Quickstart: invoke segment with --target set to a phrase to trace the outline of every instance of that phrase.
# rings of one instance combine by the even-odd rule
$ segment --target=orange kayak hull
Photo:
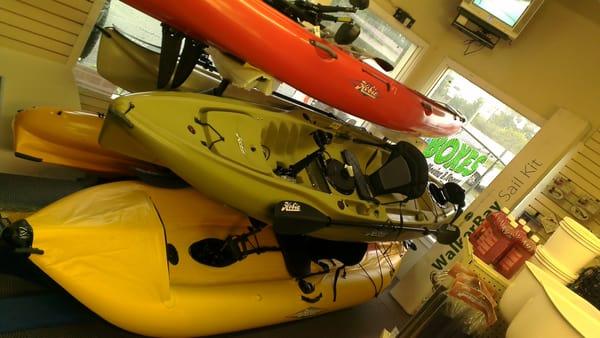
[[[123,0],[128,4],[181,31],[192,38],[203,41],[239,58],[303,92],[329,105],[387,128],[429,136],[442,136],[457,133],[463,121],[446,108],[392,79],[333,44],[314,35],[261,0],[179,0],[175,6],[172,2],[161,0]]]

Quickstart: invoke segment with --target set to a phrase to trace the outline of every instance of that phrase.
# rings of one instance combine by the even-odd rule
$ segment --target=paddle
[[[460,237],[460,230],[455,226],[451,224],[445,224],[434,230],[424,227],[413,227],[391,222],[384,223],[370,222],[335,221],[315,208],[302,202],[292,201],[283,201],[275,206],[273,222],[274,229],[277,233],[289,235],[306,235],[312,232],[326,227],[332,225],[338,225],[352,227],[360,227],[370,230],[407,231],[420,233],[425,236],[430,234],[436,236],[438,243],[449,245]]]

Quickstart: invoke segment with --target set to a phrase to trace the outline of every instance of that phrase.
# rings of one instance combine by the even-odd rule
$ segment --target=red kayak
[[[333,44],[314,35],[295,22],[261,0],[180,0],[176,1],[156,0],[123,0],[128,4],[156,18],[190,37],[204,42],[245,61],[314,98],[353,115],[391,129],[407,132],[415,132],[425,136],[444,136],[456,133],[465,119],[450,108],[441,105],[392,79]]]

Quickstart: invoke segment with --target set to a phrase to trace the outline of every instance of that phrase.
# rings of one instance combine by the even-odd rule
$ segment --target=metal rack
[[[494,297],[497,302],[511,282],[499,273],[491,266],[487,264],[474,255],[472,244],[468,241],[466,243],[466,250],[462,257],[462,263],[464,264],[479,277],[489,286],[495,291]]]
[[[462,257],[462,263],[464,264],[489,286],[495,292],[494,299],[498,302],[511,281],[507,279],[499,273],[491,266],[487,264],[474,255],[471,243],[468,240],[466,244],[466,249]],[[479,337],[483,338],[504,338],[506,332],[507,324],[499,317],[497,323],[490,327],[484,334]]]

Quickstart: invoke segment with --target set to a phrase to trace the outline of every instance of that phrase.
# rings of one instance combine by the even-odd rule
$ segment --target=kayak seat
[[[392,193],[400,193],[404,195],[409,199],[414,199],[419,197],[425,192],[428,181],[428,166],[425,158],[419,149],[407,142],[398,142],[394,147],[387,161],[376,171],[368,176],[369,185],[374,196],[377,196]]]
[[[326,259],[334,259],[339,261],[346,266],[350,266],[358,264],[363,258],[367,250],[368,243],[334,241],[298,235],[283,235],[277,234],[277,239],[284,258],[285,265],[288,272],[293,278],[301,278],[305,277],[311,273],[311,262],[315,262]]]

